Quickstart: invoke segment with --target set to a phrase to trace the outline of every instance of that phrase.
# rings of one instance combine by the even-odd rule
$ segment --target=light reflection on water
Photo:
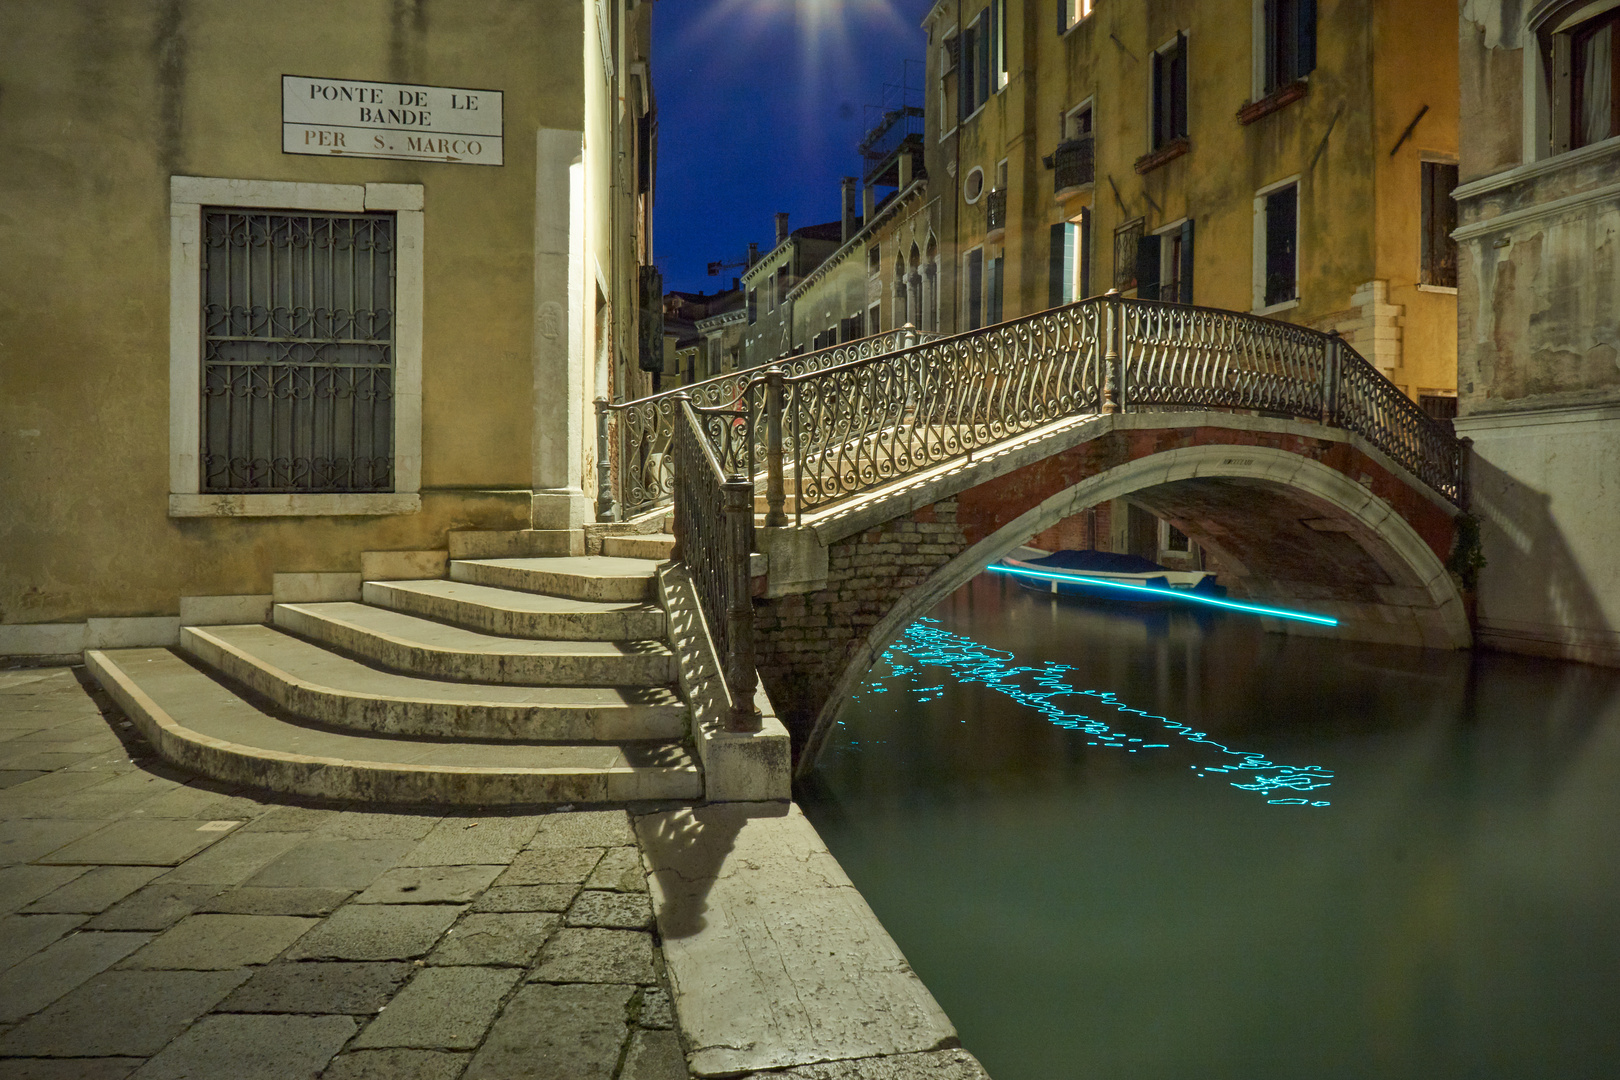
[[[1261,754],[1231,749],[1188,725],[1126,704],[1111,691],[1076,687],[1069,679],[1077,670],[1071,665],[1049,661],[1039,666],[1019,665],[1014,654],[942,629],[937,619],[926,617],[911,625],[896,643],[882,655],[880,667],[854,698],[858,701],[867,694],[887,692],[891,686],[922,681],[916,668],[901,661],[901,655],[922,666],[945,669],[958,684],[981,684],[1034,711],[1054,726],[1086,737],[1086,745],[1129,751],[1170,748],[1170,743],[1146,742],[1144,737],[1128,734],[1132,730],[1151,730],[1151,725],[1111,726],[1109,721],[1070,711],[1075,698],[1092,699],[1085,704],[1112,711],[1122,720],[1154,721],[1172,736],[1236,760],[1210,765],[1188,765],[1198,777],[1223,774],[1249,777],[1248,782],[1233,780],[1230,785],[1241,790],[1271,794],[1282,790],[1311,791],[1329,786],[1334,773],[1320,766],[1291,766],[1274,763]],[[1288,797],[1267,799],[1270,805],[1330,806],[1329,800]],[[914,687],[917,704],[933,701],[943,694],[944,686]]]
[[[982,577],[954,595],[874,669],[874,685],[849,705],[801,802],[828,844],[995,1080],[1071,1077],[1278,1080],[1614,1078],[1620,1058],[1620,672],[1518,657],[1408,650],[1267,635],[1250,619],[1088,611]],[[1192,781],[1196,769],[1228,764],[1218,747],[1233,749],[1232,762],[1314,764],[1333,806],[1305,814],[1270,805],[1271,793],[1233,789],[1253,773]]]

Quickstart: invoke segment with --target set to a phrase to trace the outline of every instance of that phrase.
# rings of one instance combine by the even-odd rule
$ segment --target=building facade
[[[0,36],[8,42],[0,232],[0,425],[6,433],[0,504],[0,654],[65,654],[96,646],[172,643],[181,623],[262,621],[271,599],[336,597],[360,579],[442,553],[453,529],[533,529],[575,533],[594,516],[594,397],[646,393],[638,349],[641,266],[650,262],[655,128],[648,52],[651,5],[630,0],[519,6],[476,0],[439,5],[289,1],[270,20],[225,0],[174,5],[141,0],[105,10],[27,0],[0,8]]]
[[[1478,637],[1494,647],[1620,665],[1620,422],[1620,2],[1467,0],[1462,6],[1460,32],[1462,183],[1455,193],[1459,216],[1459,433],[1473,440],[1471,491],[1485,558],[1478,585]]]

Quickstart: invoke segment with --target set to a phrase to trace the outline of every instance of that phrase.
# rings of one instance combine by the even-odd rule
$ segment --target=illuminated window
[[[1423,161],[1422,166],[1422,221],[1421,282],[1428,285],[1455,288],[1457,284],[1457,246],[1450,233],[1457,227],[1457,210],[1452,194],[1459,181],[1457,164]]]
[[[1058,7],[1059,15],[1059,34],[1066,31],[1091,15],[1094,7],[1094,0],[1060,0]]]

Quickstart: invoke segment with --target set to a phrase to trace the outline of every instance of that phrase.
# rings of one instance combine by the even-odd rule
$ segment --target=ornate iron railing
[[[791,462],[798,515],[1067,416],[1145,408],[1172,410],[1234,409],[1310,420],[1352,430],[1453,503],[1464,505],[1462,444],[1338,337],[1304,327],[1236,312],[1110,296],[1086,301],[877,357],[806,372],[781,374],[780,407],[746,389],[742,395],[784,427],[782,475],[767,475],[768,490],[783,484]],[[754,376],[762,387],[773,375]]]
[[[669,445],[677,414],[677,395],[686,393],[699,408],[710,408],[748,400],[754,409],[748,429],[764,435],[757,410],[762,402],[758,395],[747,396],[747,388],[762,377],[762,368],[751,368],[719,376],[637,400],[617,404],[598,399],[598,514],[606,521],[611,511],[628,518],[669,502],[673,488],[673,469]],[[786,373],[801,374],[893,352],[940,336],[906,327],[779,361],[777,365]],[[763,445],[754,446],[755,460],[763,458]]]
[[[747,410],[696,408],[687,394],[676,398],[672,453],[676,483],[674,497],[676,549],[673,557],[685,564],[693,578],[703,615],[721,661],[732,704],[726,725],[729,731],[758,731],[762,721],[754,702],[757,674],[754,658],[750,558],[754,545],[754,491],[749,458],[742,448],[751,448]]]

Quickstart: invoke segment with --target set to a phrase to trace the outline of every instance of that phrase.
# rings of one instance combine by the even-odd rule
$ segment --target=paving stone
[[[603,854],[600,848],[578,848],[574,849],[524,851],[513,858],[507,869],[497,880],[496,884],[502,886],[550,884],[580,884],[591,874]]]
[[[355,899],[354,903],[450,903],[472,901],[505,869],[502,865],[403,867],[387,871]]]
[[[16,1021],[43,1008],[133,952],[152,938],[150,934],[77,932],[58,941],[0,973],[0,1021]]]
[[[588,888],[628,892],[647,893],[647,886],[638,849],[631,847],[609,848],[585,883]]]
[[[656,982],[652,961],[652,942],[649,934],[622,930],[587,928],[563,928],[546,945],[540,966],[533,977],[537,982],[631,983],[651,984]]]
[[[239,793],[238,789],[218,785],[205,781],[194,781],[166,792],[144,802],[137,812],[142,815],[157,818],[196,818],[219,819],[237,817],[246,819],[263,815],[268,808],[256,800]]]
[[[259,970],[218,1007],[223,1012],[274,1013],[317,1013],[369,1015],[382,1009],[417,968],[407,962],[363,963],[310,961],[272,964]]]
[[[249,833],[238,830],[207,850],[187,860],[164,876],[164,882],[175,884],[198,884],[239,885],[299,843],[303,834],[271,833]]]
[[[30,862],[90,833],[101,826],[95,822],[78,821],[20,820],[0,820],[0,865]]]
[[[285,916],[218,914],[195,914],[187,917],[125,961],[121,967],[151,969],[223,970],[271,962],[296,940],[321,921],[317,919]]]
[[[351,891],[340,889],[244,887],[224,891],[204,902],[198,910],[202,912],[241,914],[327,916],[333,912],[351,895]]]
[[[0,1038],[0,1055],[103,1056],[149,1056],[158,1052],[198,1016],[206,1012],[249,976],[246,970],[232,971],[106,971]]]
[[[318,829],[340,811],[298,806],[278,806],[256,818],[243,828],[251,831],[309,833]]]
[[[403,866],[451,865],[507,863],[530,842],[537,828],[538,818],[531,816],[508,818],[446,818],[437,823],[410,853],[398,862]]]
[[[354,1041],[354,1048],[407,1047],[438,1049],[472,1049],[478,1045],[500,1009],[500,1004],[522,973],[512,969],[475,967],[431,967],[422,969]]]
[[[637,1030],[633,1034],[619,1080],[690,1080],[684,1053],[677,1035],[673,1030]]]
[[[334,837],[360,839],[399,839],[420,840],[431,832],[442,818],[437,814],[403,811],[399,812],[347,812],[329,813],[318,829],[319,834]]]
[[[553,812],[544,816],[530,846],[535,848],[578,847],[610,847],[634,845],[636,841],[632,833],[628,814],[622,810]]]
[[[567,909],[578,890],[577,885],[533,885],[529,886],[496,886],[485,891],[472,906],[472,910],[482,912],[540,911],[561,912]]]
[[[0,791],[46,774],[43,770],[0,769]]]
[[[0,920],[0,971],[8,968],[42,949],[86,921],[87,916],[80,914],[47,914],[43,915],[12,915]]]
[[[165,871],[159,867],[135,866],[107,866],[92,869],[29,905],[24,911],[31,913],[99,913],[139,889]]]
[[[39,810],[50,802],[104,782],[109,778],[98,773],[69,771],[66,767],[94,755],[30,751],[24,754],[18,752],[17,739],[0,745],[0,766],[9,770],[39,770],[45,774],[8,788],[0,796],[0,818],[10,818],[37,816]]]
[[[357,1025],[351,1017],[335,1016],[216,1015],[207,1016],[153,1058],[138,1073],[139,1080],[285,1080],[292,1077],[315,1077],[352,1035]]]
[[[321,1080],[457,1080],[472,1055],[466,1053],[400,1048],[355,1051],[336,1057],[321,1076]]]
[[[988,1075],[973,1055],[961,1048],[826,1062],[749,1075],[738,1080],[989,1080]],[[631,1080],[627,1071],[624,1080]]]
[[[447,934],[427,960],[430,965],[527,965],[559,924],[560,917],[547,913],[479,913],[465,915]]]
[[[466,1071],[462,1080],[608,1080],[612,1077],[628,1032],[624,1012],[634,988],[622,985],[529,985],[519,990],[497,1020]]]
[[[297,943],[288,955],[293,959],[403,960],[424,956],[465,909],[464,905],[351,905],[341,908]]]
[[[246,884],[263,887],[312,887],[363,890],[390,868],[414,845],[408,840],[373,839],[369,840],[311,838],[302,841],[247,880]]]
[[[96,930],[164,930],[191,914],[222,890],[219,885],[172,885],[159,880],[134,893],[129,897],[91,920],[85,928]]]
[[[84,867],[18,865],[0,868],[0,914],[10,914],[47,895],[86,872]]]
[[[123,816],[142,800],[120,793],[103,793],[98,786],[53,801],[42,803],[37,812],[37,816],[57,820],[93,820],[103,825]]]
[[[580,894],[569,910],[565,921],[569,927],[601,927],[640,930],[650,929],[653,917],[650,902],[646,894],[608,892],[587,889]]]
[[[43,750],[39,749],[40,744],[26,741],[27,737],[8,741],[4,746],[16,748],[11,753],[0,753],[0,762],[5,768],[15,770],[39,770],[50,773],[54,773],[94,755],[96,750],[74,751],[65,749]],[[47,785],[51,777],[41,777],[10,790],[19,791],[26,787],[31,788],[35,785]],[[31,798],[40,794],[49,788],[42,786],[28,792]],[[46,744],[58,747],[65,747],[72,744]]]
[[[230,830],[209,828],[212,822],[199,823],[189,820],[127,820],[114,822],[45,856],[39,861],[51,864],[161,865],[174,866],[224,838]]]
[[[49,1058],[15,1058],[0,1060],[0,1080],[122,1080],[143,1063],[141,1058],[122,1057],[104,1058],[53,1059]]]
[[[665,1030],[675,1028],[675,1021],[673,1006],[668,992],[661,988],[647,988],[643,993],[637,1024],[644,1028]]]

